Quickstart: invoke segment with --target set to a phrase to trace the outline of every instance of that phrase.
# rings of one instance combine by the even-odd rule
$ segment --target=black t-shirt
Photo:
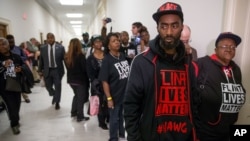
[[[117,58],[113,56],[108,53],[104,58],[101,69],[99,73],[99,80],[108,82],[108,83],[110,87],[110,92],[115,105],[117,105],[122,104],[125,92],[125,89],[127,81],[129,70],[129,66],[128,62],[125,58],[124,54],[120,54],[119,58]]]
[[[134,56],[138,54],[136,46],[131,43],[128,43],[130,44],[126,47],[125,47],[121,45],[120,50],[119,51],[123,53],[124,53],[125,57],[128,61],[128,62],[130,65],[134,57],[132,58],[128,56],[131,54],[135,55]]]
[[[5,56],[0,54],[0,61],[1,63],[4,62],[6,60],[10,59],[14,62],[10,64],[9,67],[5,68],[2,64],[0,66],[1,73],[0,71],[0,85],[1,83],[0,90],[2,91],[4,90],[5,82],[5,77],[8,76],[13,77],[19,80],[20,81],[21,74],[20,73],[16,73],[15,71],[15,67],[22,66],[23,64],[23,62],[20,56],[16,54],[12,54],[11,52],[10,56]]]

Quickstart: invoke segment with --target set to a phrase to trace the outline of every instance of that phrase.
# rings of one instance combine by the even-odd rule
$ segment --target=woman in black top
[[[99,108],[98,118],[99,126],[100,127],[105,130],[109,129],[108,128],[106,122],[107,120],[108,122],[108,113],[107,102],[106,97],[103,90],[101,81],[98,78],[99,73],[104,57],[104,52],[102,49],[102,39],[101,35],[93,35],[91,39],[91,45],[94,51],[87,59],[87,73],[91,83],[91,95],[96,95],[98,96],[100,101]]]
[[[19,120],[20,119],[19,115],[21,103],[21,91],[19,92],[9,91],[5,90],[6,78],[7,76],[15,79],[19,81],[21,86],[21,74],[23,62],[20,56],[15,54],[11,53],[8,41],[4,38],[0,37],[0,84],[0,93],[3,99],[6,106],[6,110],[8,114],[10,121],[10,125],[14,134],[20,134],[19,125],[20,127]]]
[[[84,103],[88,101],[89,94],[88,93],[89,81],[86,70],[86,60],[84,55],[81,50],[82,46],[80,40],[76,38],[74,38],[70,40],[68,51],[65,56],[65,65],[67,69],[67,81],[73,90],[75,95],[74,95],[72,103],[71,113],[71,117],[73,117],[77,116],[77,121],[79,122],[83,120],[85,121],[89,120],[89,117],[85,117],[84,114]]]
[[[233,59],[235,56],[237,51],[237,47],[241,42],[240,36],[230,32],[221,32],[215,42],[215,53],[209,56],[207,55],[198,59],[197,61],[199,69],[199,74],[197,78],[199,94],[201,100],[199,105],[197,114],[199,115],[195,118],[196,130],[200,141],[230,141],[230,136],[232,134],[230,130],[230,126],[235,124],[238,119],[240,110],[244,104],[246,100],[246,90],[242,82],[242,75],[240,67],[236,63]]]
[[[101,80],[103,86],[104,92],[107,98],[109,111],[110,120],[109,121],[109,126],[110,130],[109,131],[110,136],[109,141],[118,141],[118,137],[123,138],[125,137],[125,133],[123,115],[123,101],[129,70],[129,66],[128,62],[125,57],[124,54],[119,52],[120,44],[119,38],[118,34],[114,33],[108,33],[106,41],[107,41],[107,45],[106,46],[109,52],[105,55],[99,75],[99,80]]]

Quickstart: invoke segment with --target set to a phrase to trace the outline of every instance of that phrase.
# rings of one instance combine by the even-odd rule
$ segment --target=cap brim
[[[158,22],[161,16],[165,15],[166,14],[173,14],[178,15],[181,19],[183,22],[183,13],[178,11],[172,10],[174,11],[169,10],[167,11],[157,12],[154,14],[152,15],[154,16],[152,16],[155,21]]]
[[[241,38],[238,36],[234,34],[223,34],[219,36],[217,40],[217,44],[220,40],[227,38],[234,40],[237,47],[241,42]]]

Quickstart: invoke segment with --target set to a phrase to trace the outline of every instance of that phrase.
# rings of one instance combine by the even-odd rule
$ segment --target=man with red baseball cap
[[[158,8],[157,12],[152,15],[157,24],[157,30],[159,34],[149,43],[149,49],[145,52],[136,56],[132,63],[124,99],[124,110],[125,126],[127,133],[127,141],[196,141],[196,137],[192,120],[192,114],[196,107],[194,98],[196,97],[195,86],[193,82],[195,78],[194,69],[192,65],[190,55],[186,55],[184,44],[180,40],[181,33],[183,28],[183,14],[181,6],[178,3],[168,2]]]

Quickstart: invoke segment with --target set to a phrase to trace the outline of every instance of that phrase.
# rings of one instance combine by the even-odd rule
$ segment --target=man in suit
[[[47,44],[41,47],[40,61],[39,64],[39,74],[44,76],[45,86],[50,96],[53,96],[52,105],[56,104],[55,105],[55,109],[58,110],[60,109],[60,105],[59,105],[61,97],[61,81],[64,74],[64,66],[63,62],[64,58],[65,50],[63,46],[59,44],[56,44],[55,39],[55,37],[53,33],[48,33],[47,36]]]

